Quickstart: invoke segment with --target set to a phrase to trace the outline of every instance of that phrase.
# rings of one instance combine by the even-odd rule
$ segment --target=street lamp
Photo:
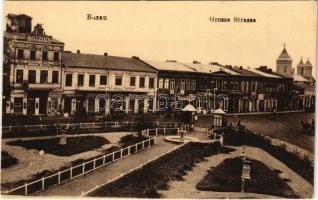
[[[214,100],[213,105],[214,113],[215,111],[215,95],[216,97],[215,92],[217,89],[218,88],[214,88],[213,91]]]

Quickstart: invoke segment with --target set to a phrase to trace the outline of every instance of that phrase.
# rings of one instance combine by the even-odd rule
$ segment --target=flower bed
[[[204,157],[211,156],[218,153],[220,147],[219,143],[210,144],[192,143],[188,143],[182,147],[144,166],[140,169],[133,172],[123,177],[92,192],[87,196],[104,197],[122,197],[145,198],[158,198],[162,196],[157,192],[168,188],[168,182],[171,180],[178,180],[182,181],[184,176],[196,163],[204,161]]]

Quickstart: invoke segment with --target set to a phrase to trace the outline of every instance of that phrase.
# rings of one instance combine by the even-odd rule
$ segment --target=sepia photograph
[[[4,1],[2,20],[2,53],[1,186],[1,198],[80,198],[209,199],[312,199],[314,194],[315,121],[317,46],[317,1],[64,1],[57,1]]]

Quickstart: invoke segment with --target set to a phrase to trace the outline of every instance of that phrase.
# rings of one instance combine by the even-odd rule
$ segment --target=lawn
[[[254,132],[260,133],[289,142],[296,145],[306,149],[314,153],[314,136],[304,133],[302,129],[301,123],[302,121],[311,123],[314,118],[314,113],[287,113],[285,114],[276,114],[276,116],[272,115],[254,115],[238,116],[238,119],[240,119],[242,124],[246,126],[246,128]],[[234,116],[228,116],[228,121],[235,125],[235,120]]]
[[[17,146],[21,146],[27,149],[31,149],[44,150],[45,153],[52,154],[59,156],[68,156],[80,153],[94,149],[99,147],[105,144],[109,143],[104,137],[96,136],[80,136],[78,137],[67,137],[67,143],[68,144],[64,145],[59,144],[60,139],[58,138],[44,139],[28,140],[24,141],[20,140],[9,142],[7,143],[10,145]]]
[[[15,158],[5,151],[1,151],[1,168],[7,168],[11,166],[16,164],[17,163],[17,159]]]
[[[168,189],[168,182],[171,180],[175,180],[182,181],[184,175],[186,175],[188,170],[191,170],[195,164],[206,160],[204,157],[212,156],[218,153],[220,146],[219,144],[209,144],[189,143],[179,149],[156,160],[143,167],[142,169],[135,171],[128,175],[121,178],[120,179],[92,192],[89,196],[100,197],[119,197],[142,198],[160,198],[161,196],[157,191]]]
[[[291,188],[287,185],[286,180],[280,179],[278,175],[279,171],[270,169],[260,161],[250,160],[251,173],[251,180],[246,182],[245,189],[246,192],[254,193],[258,193],[277,196],[281,197],[292,198],[299,198]],[[226,159],[218,166],[209,170],[208,175],[201,181],[197,185],[197,189],[205,191],[230,192],[240,192],[241,186],[242,162],[240,157],[234,158]]]

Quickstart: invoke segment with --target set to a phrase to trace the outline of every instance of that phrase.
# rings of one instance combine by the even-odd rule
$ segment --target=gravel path
[[[26,149],[22,147],[18,146],[7,145],[7,142],[16,140],[18,139],[2,139],[2,150],[7,152],[18,160],[17,164],[9,168],[1,169],[1,184],[11,182],[13,182],[24,179],[28,179],[32,177],[32,175],[43,171],[44,170],[56,170],[63,166],[70,165],[71,162],[80,159],[86,159],[103,154],[103,150],[110,148],[112,146],[118,145],[118,140],[123,136],[132,133],[130,132],[113,132],[109,133],[87,134],[92,136],[92,135],[101,136],[107,139],[110,143],[104,145],[99,148],[89,151],[77,154],[70,156],[57,156],[50,154],[45,154],[40,156],[38,150],[30,149]],[[57,137],[55,136],[44,136],[46,137],[26,138],[21,138],[18,140],[48,139],[47,138]],[[82,134],[79,136],[85,136],[86,134]],[[72,136],[67,137],[77,137],[77,135]]]
[[[196,189],[196,185],[208,174],[207,170],[208,170],[212,167],[216,167],[224,160],[228,158],[232,158],[240,156],[243,147],[232,147],[230,148],[234,148],[237,150],[235,152],[231,152],[228,154],[220,154],[207,158],[208,161],[199,163],[184,177],[186,181],[174,181],[169,183],[170,189],[162,191],[161,192],[165,198],[197,198],[195,199],[204,198],[236,198],[280,198],[276,197],[267,195],[250,193],[228,192],[224,192],[202,191]],[[274,158],[266,152],[258,148],[250,147],[245,147],[246,154],[249,158],[262,161],[273,169],[277,169],[283,172],[278,175],[282,178],[286,178],[291,181],[286,183],[296,192],[303,198],[311,198],[313,193],[313,186],[301,177],[278,160]]]
[[[175,148],[176,145],[169,143],[163,141],[164,137],[158,137],[154,146],[150,148],[117,161],[105,167],[100,168],[93,172],[86,175],[82,176],[58,186],[53,187],[43,192],[34,195],[41,196],[80,196],[84,192],[86,192],[94,188],[95,186],[103,184],[110,180],[118,177],[122,174],[128,171],[133,168],[137,167],[142,164],[145,163],[151,159],[172,149]]]

